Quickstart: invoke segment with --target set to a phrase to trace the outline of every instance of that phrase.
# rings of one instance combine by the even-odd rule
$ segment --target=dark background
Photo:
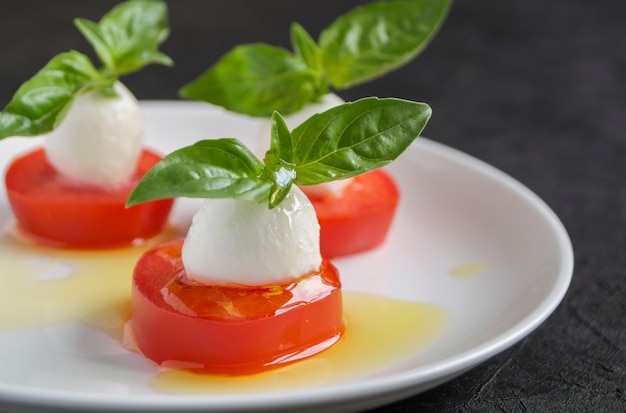
[[[542,197],[560,217],[571,237],[575,253],[575,268],[571,286],[561,305],[545,323],[518,344],[458,378],[425,393],[382,408],[377,412],[454,411],[559,412],[626,411],[626,22],[626,8],[622,1],[554,0],[503,1],[499,0],[457,0],[441,32],[422,55],[405,67],[376,81],[339,93],[346,101],[369,95],[401,97],[430,103],[435,113],[424,134],[430,138],[469,153],[512,175]],[[364,1],[343,0],[289,1],[230,0],[226,1],[170,0],[171,36],[161,49],[177,62],[174,68],[152,66],[123,80],[139,99],[177,99],[177,89],[198,75],[237,43],[262,41],[287,47],[290,22],[297,21],[315,36],[336,17]],[[0,108],[6,105],[18,86],[58,53],[72,48],[90,54],[92,50],[70,22],[76,16],[98,20],[116,1],[26,0],[0,3]]]

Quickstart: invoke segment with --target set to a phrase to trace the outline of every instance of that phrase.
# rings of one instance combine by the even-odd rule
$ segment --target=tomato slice
[[[144,149],[135,173],[128,181],[121,185],[111,189],[73,183],[58,173],[47,160],[44,150],[40,148],[15,159],[8,168],[5,177],[8,200],[21,230],[37,242],[48,245],[77,248],[105,248],[129,245],[139,239],[146,239],[159,233],[165,224],[174,200],[160,200],[125,208],[126,199],[141,178],[161,157],[155,153]]]
[[[147,358],[164,367],[185,368],[207,373],[235,375],[252,374],[283,365],[323,351],[340,340],[344,330],[342,311],[341,286],[336,268],[325,260],[320,271],[305,275],[291,284],[252,288],[229,286],[208,286],[191,281],[186,277],[181,258],[182,239],[176,239],[159,245],[148,251],[140,258],[134,270],[131,303],[131,312],[128,331],[138,348]]]
[[[399,199],[399,190],[392,177],[382,170],[376,170],[366,174],[355,177],[345,189],[338,195],[333,194],[309,196],[310,200],[315,208],[320,226],[320,244],[322,256],[329,258],[349,255],[373,249],[383,243],[386,237],[393,220]],[[306,187],[302,189],[306,192]]]

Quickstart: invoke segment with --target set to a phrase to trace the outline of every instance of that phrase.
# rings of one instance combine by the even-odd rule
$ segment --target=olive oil
[[[85,323],[116,338],[123,346],[123,334],[130,296],[132,273],[135,263],[144,251],[157,243],[176,235],[174,229],[141,245],[117,249],[97,251],[61,249],[38,246],[21,237],[14,229],[0,234],[0,333],[20,329],[39,328],[58,323],[71,322]],[[214,394],[279,391],[335,383],[369,375],[418,355],[420,351],[434,345],[444,332],[448,322],[448,316],[443,309],[428,304],[404,301],[381,296],[343,291],[346,334],[338,344],[319,354],[283,367],[257,374],[245,376],[227,376],[196,374],[183,370],[159,370],[155,365],[155,375],[149,383],[156,391],[174,394]]]

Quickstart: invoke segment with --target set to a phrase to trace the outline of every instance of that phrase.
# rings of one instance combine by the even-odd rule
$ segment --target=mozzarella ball
[[[118,82],[113,86],[117,96],[108,96],[97,90],[88,91],[77,96],[72,103],[65,117],[54,131],[45,137],[44,146],[49,161],[61,174],[78,183],[91,184],[106,187],[113,187],[127,180],[134,172],[142,150],[143,140],[143,120],[137,100],[125,86]]]
[[[314,208],[308,199],[300,189],[294,186],[286,197],[276,208],[270,209],[266,203],[259,204],[250,201],[231,199],[208,199],[195,215],[183,245],[182,254],[183,265],[189,278],[201,283],[211,285],[262,286],[284,284],[319,269],[322,261],[319,244],[319,225]]]

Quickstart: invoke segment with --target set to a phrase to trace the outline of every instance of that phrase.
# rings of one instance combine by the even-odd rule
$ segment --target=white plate
[[[403,194],[398,214],[387,243],[375,251],[335,261],[343,276],[344,290],[374,292],[392,297],[437,305],[449,312],[450,325],[435,345],[415,354],[416,361],[393,367],[376,374],[329,386],[307,388],[286,393],[257,393],[215,396],[171,396],[152,391],[147,383],[152,372],[138,356],[117,349],[77,323],[47,328],[0,333],[0,409],[15,411],[81,410],[151,412],[160,411],[205,412],[248,411],[332,411],[361,410],[392,402],[426,390],[455,377],[514,344],[532,331],[550,315],[565,294],[573,269],[573,255],[570,241],[559,219],[538,197],[518,182],[490,166],[460,152],[425,139],[420,139],[389,169],[398,181]],[[208,105],[189,102],[144,102],[149,144],[166,152],[200,139],[230,136],[247,140],[259,127],[256,121],[229,114]],[[0,143],[0,169],[4,170],[9,159],[19,151],[39,143],[38,139],[8,139]],[[85,351],[47,354],[45,343],[52,339],[61,341],[74,335],[90,345]],[[451,269],[471,263],[486,264],[485,271],[476,277],[455,277],[450,275]],[[0,226],[11,218],[3,191],[0,195]],[[186,220],[192,207],[183,203],[174,212],[174,219]],[[382,271],[393,276],[392,281],[381,284],[367,275]],[[90,354],[109,350],[115,362]]]

